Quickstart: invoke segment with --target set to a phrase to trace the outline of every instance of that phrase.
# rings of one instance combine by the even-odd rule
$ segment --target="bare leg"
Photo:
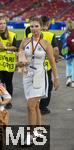
[[[37,125],[41,125],[41,116],[39,106],[39,98],[35,97],[37,98],[33,98],[29,99],[27,105],[28,103],[28,125],[30,125],[31,126],[30,131],[31,135],[33,135],[34,127]]]
[[[38,98],[36,108],[37,120],[36,124],[39,125],[41,125],[41,121],[42,117],[41,119],[41,114],[39,106],[40,101],[39,103],[39,99]]]
[[[37,116],[36,111],[36,103],[37,103],[35,99],[36,98],[31,98],[33,99],[29,99],[28,102],[28,121],[29,125],[36,125]]]

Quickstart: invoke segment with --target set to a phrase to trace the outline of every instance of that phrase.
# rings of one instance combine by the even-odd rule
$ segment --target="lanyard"
[[[33,41],[33,37],[31,38],[32,44],[32,53],[34,57],[34,53],[40,40],[42,38],[40,37],[36,45],[35,46],[34,48]]]
[[[40,40],[41,39],[41,35],[35,46],[34,48],[33,39],[33,35],[31,39],[32,45],[32,60],[34,60],[34,53]],[[36,70],[38,68],[33,67],[35,66],[31,66],[29,67]]]

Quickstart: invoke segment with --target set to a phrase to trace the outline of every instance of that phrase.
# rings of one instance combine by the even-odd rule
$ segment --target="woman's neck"
[[[40,39],[40,35],[34,35],[33,38],[33,40],[38,41]]]

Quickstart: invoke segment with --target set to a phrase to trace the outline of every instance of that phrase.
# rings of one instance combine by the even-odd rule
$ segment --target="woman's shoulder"
[[[43,39],[40,40],[41,45],[45,48],[49,45],[51,45],[47,40]]]
[[[20,46],[19,49],[23,49],[31,40],[31,38],[25,38],[27,39],[23,39],[21,43],[20,42]]]
[[[24,45],[25,45],[31,41],[31,38],[25,38],[27,39],[23,39],[22,42]]]

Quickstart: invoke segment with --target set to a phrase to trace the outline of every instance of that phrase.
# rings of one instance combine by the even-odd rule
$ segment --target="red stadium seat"
[[[23,19],[29,18],[30,16],[35,15],[47,15],[49,17],[55,17],[55,18],[65,10],[70,7],[71,7],[71,4],[67,2],[65,2],[62,0],[55,0],[51,2],[48,2],[48,0],[44,1],[46,0],[28,0],[24,1],[20,0],[13,0],[11,3],[10,0],[3,0],[4,4],[5,3],[7,4],[1,9],[0,7],[0,11],[1,13],[5,13],[11,18],[12,18],[16,16],[21,15],[23,16]],[[73,18],[74,17],[73,13],[74,15],[73,11],[74,13],[74,7],[71,11],[70,9],[69,12],[63,16],[62,17],[61,19],[65,19],[69,16]],[[38,8],[37,6],[38,4]]]

